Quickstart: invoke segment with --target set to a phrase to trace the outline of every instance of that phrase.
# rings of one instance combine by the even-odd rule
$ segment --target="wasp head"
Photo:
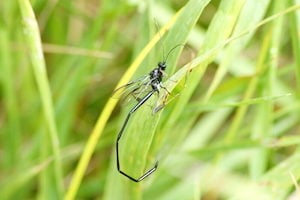
[[[160,70],[165,71],[166,67],[167,67],[166,62],[159,62],[158,65],[159,69],[162,69]]]

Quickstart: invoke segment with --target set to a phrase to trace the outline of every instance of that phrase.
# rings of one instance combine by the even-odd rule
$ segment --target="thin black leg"
[[[118,135],[116,143],[116,152],[117,166],[118,172],[125,176],[131,180],[135,182],[140,182],[151,174],[157,169],[158,163],[159,162],[156,162],[154,167],[147,171],[141,176],[138,178],[134,178],[121,170],[119,158],[119,142],[121,138],[129,120],[132,114],[140,107],[154,94],[155,90],[154,90],[150,92],[143,98],[132,108],[128,114],[122,127]]]

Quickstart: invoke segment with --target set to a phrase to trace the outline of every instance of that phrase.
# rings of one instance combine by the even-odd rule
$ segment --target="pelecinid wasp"
[[[119,149],[119,143],[130,118],[132,114],[136,111],[155,93],[159,94],[160,90],[162,89],[166,90],[169,95],[169,92],[162,84],[163,77],[165,76],[165,72],[167,65],[167,60],[170,53],[178,47],[184,45],[178,44],[169,51],[165,58],[163,54],[163,61],[158,63],[157,67],[155,68],[146,75],[134,81],[131,81],[128,83],[115,90],[114,93],[122,90],[121,95],[125,98],[133,97],[138,103],[131,109],[127,115],[119,133],[116,142],[116,152],[117,168],[120,173],[125,176],[131,180],[135,182],[140,182],[151,174],[156,170],[158,165],[158,161],[156,161],[155,165],[138,178],[133,177],[121,170],[120,162]],[[157,112],[157,108],[154,108],[154,111]],[[142,97],[141,94],[145,94]]]

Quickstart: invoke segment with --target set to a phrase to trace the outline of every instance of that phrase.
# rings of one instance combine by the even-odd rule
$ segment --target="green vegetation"
[[[300,140],[300,0],[265,0],[215,1],[204,0],[176,1],[107,1],[19,0],[2,2],[0,6],[0,65],[1,103],[0,124],[0,199],[142,199],[208,199],[279,199],[300,198],[300,153],[298,147]],[[167,76],[164,84],[171,93],[168,97],[166,106],[156,114],[152,113],[153,103],[166,101],[167,92],[162,90],[160,97],[154,97],[133,115],[121,141],[121,169],[137,178],[159,160],[158,171],[140,183],[134,183],[118,173],[115,158],[115,140],[129,109],[135,102],[120,104],[116,98],[111,98],[114,89],[152,70],[167,52],[177,44],[187,44],[183,47],[176,48],[168,58]]]

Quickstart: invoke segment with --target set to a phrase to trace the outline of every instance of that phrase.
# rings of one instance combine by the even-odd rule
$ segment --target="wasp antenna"
[[[169,58],[170,53],[180,46],[186,46],[183,44],[178,44],[172,48],[168,53],[165,59],[164,58],[164,62],[167,62],[168,56]]]

